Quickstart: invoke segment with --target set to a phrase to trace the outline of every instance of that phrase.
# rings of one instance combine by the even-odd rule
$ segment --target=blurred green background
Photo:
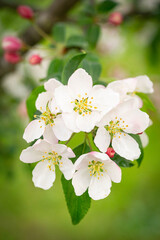
[[[101,36],[96,50],[103,68],[102,70],[101,79],[107,81],[146,74],[154,83],[154,87],[155,91],[151,98],[156,108],[156,112],[149,112],[153,124],[147,131],[149,138],[149,144],[144,151],[144,159],[140,168],[135,167],[122,169],[122,182],[119,184],[113,184],[111,194],[106,199],[98,201],[92,201],[91,208],[88,213],[79,225],[73,226],[70,219],[64,197],[60,180],[60,175],[58,172],[56,181],[53,187],[48,192],[34,187],[31,179],[32,175],[30,166],[19,161],[19,156],[22,150],[28,146],[22,138],[24,129],[28,122],[25,110],[24,100],[32,89],[39,84],[33,77],[29,77],[23,69],[23,79],[17,83],[17,78],[22,73],[17,68],[16,73],[9,75],[4,78],[0,87],[0,107],[1,111],[0,124],[0,144],[1,148],[0,163],[0,240],[29,240],[42,239],[49,240],[53,239],[57,240],[66,239],[115,239],[119,240],[123,239],[160,240],[160,190],[159,186],[160,178],[160,159],[159,155],[160,141],[160,36],[160,15],[158,11],[159,1],[151,0],[147,1],[139,1],[139,10],[142,14],[136,15],[128,19],[119,27],[110,26],[103,24]],[[15,11],[2,8],[0,11],[0,32],[1,38],[7,33],[20,32],[30,24],[24,20],[20,20]],[[136,1],[119,1],[123,12],[127,6],[131,6]],[[48,5],[51,1],[47,0],[40,3],[36,0],[33,5],[43,8]],[[150,17],[144,17],[148,11],[152,13]],[[33,4],[32,1],[25,1],[25,4]],[[18,84],[23,86],[19,91]],[[82,8],[84,3],[77,7]],[[21,4],[21,1],[13,1]]]

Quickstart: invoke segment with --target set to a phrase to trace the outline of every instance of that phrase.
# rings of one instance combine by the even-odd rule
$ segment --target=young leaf
[[[52,60],[49,66],[47,75],[47,79],[51,78],[55,78],[60,81],[61,79],[61,75],[63,70],[64,64],[63,60],[61,59],[57,59],[59,58]]]
[[[155,111],[155,107],[149,98],[145,93],[137,93],[139,92],[135,93],[142,99],[143,103],[142,111],[144,108],[144,110],[148,110],[149,109],[153,111]]]
[[[83,195],[79,196],[76,196],[74,190],[74,189],[71,182],[72,182],[71,180],[69,181],[66,180],[63,175],[62,176],[61,180],[64,193],[68,209],[69,212],[72,220],[72,223],[75,225],[79,223],[81,221],[88,211],[90,207],[91,203],[91,199],[89,196],[87,190]]]
[[[144,153],[142,143],[139,135],[134,134],[130,134],[130,136],[134,138],[137,142],[139,146],[141,153],[139,158],[137,159],[136,160],[138,164],[138,166],[139,168],[141,164],[144,156]]]
[[[55,41],[60,42],[64,42],[65,40],[66,31],[65,24],[61,23],[57,23],[53,28],[52,31],[53,39],[54,37]]]
[[[122,157],[115,153],[114,157],[111,159],[120,167],[125,167],[125,168],[134,166],[134,163],[133,162]]]
[[[66,43],[66,47],[70,48],[72,47],[76,47],[84,49],[86,48],[88,44],[87,43],[84,37],[82,36],[75,35],[70,37],[69,37]]]
[[[71,159],[73,163],[83,154],[87,153],[91,151],[89,147],[86,143],[85,141],[84,143],[80,145],[73,149],[74,153],[75,153],[76,157]]]
[[[66,64],[63,70],[62,75],[62,82],[63,84],[67,84],[69,78],[73,73],[79,66],[81,62],[84,58],[87,55],[84,53],[80,53],[82,54],[78,54],[70,59]]]
[[[112,0],[106,0],[102,2],[100,2],[97,6],[97,10],[98,12],[103,14],[108,12],[114,9],[118,4],[118,3]]]
[[[96,45],[99,38],[100,32],[100,27],[97,25],[93,24],[89,26],[87,33],[87,39],[91,47],[94,48]]]

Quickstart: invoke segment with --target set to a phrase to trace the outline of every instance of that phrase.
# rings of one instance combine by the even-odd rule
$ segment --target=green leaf
[[[71,159],[73,163],[78,159],[78,157],[82,155],[83,154],[87,153],[91,151],[89,147],[86,143],[85,141],[84,143],[80,145],[73,149],[74,153],[75,153],[76,157]]]
[[[69,181],[66,180],[63,175],[62,176],[61,180],[64,193],[67,205],[72,221],[73,224],[75,225],[79,223],[81,221],[88,211],[90,207],[91,203],[91,199],[89,196],[87,190],[83,195],[79,196],[76,196],[74,190],[73,186],[72,185],[71,180]]]
[[[72,47],[76,47],[84,49],[88,46],[88,44],[83,36],[75,35],[70,37],[69,37],[66,43],[66,47],[70,48]]]
[[[33,117],[36,111],[35,102],[39,94],[40,93],[45,91],[43,84],[42,86],[39,86],[32,91],[30,95],[26,101],[27,110],[30,120],[33,120]]]
[[[100,64],[98,59],[97,56],[91,53],[88,53],[81,63],[80,66],[80,67],[84,69],[92,76],[93,82],[93,83],[97,82],[100,76],[102,68],[101,69],[101,64]]]
[[[144,93],[138,93],[137,91],[136,95],[137,95],[142,99],[143,103],[142,111],[143,110],[145,111],[149,109],[151,110],[154,111],[156,110],[155,107],[149,98],[148,95],[147,95]]]
[[[135,139],[139,146],[141,153],[139,158],[137,159],[136,160],[138,164],[138,168],[141,164],[144,156],[144,153],[142,143],[139,135],[137,134],[128,134]]]
[[[54,39],[56,40],[54,41],[60,42],[64,42],[65,40],[66,32],[66,28],[64,23],[58,23],[56,24],[55,24],[52,30],[52,34]]]
[[[72,75],[75,70],[77,70],[77,69],[79,66],[81,62],[84,58],[87,55],[84,53],[80,53],[82,54],[79,54],[71,58],[66,64],[63,70],[62,75],[62,82],[63,84],[67,84],[68,82],[69,77]]]
[[[125,167],[126,168],[134,166],[134,163],[133,162],[122,157],[115,153],[114,157],[111,159],[120,167]]]
[[[64,64],[63,60],[61,59],[57,59],[59,58],[52,60],[49,66],[47,75],[47,79],[52,78],[56,78],[57,80],[61,80],[61,75],[63,70]]]
[[[106,87],[107,86],[107,82],[101,81],[98,80],[98,81],[93,84],[96,85],[102,85]]]
[[[87,31],[87,40],[92,48],[94,48],[96,45],[100,35],[100,27],[97,25],[94,24],[90,25]]]
[[[102,2],[100,2],[97,6],[97,10],[98,12],[103,14],[108,12],[114,9],[118,4],[118,3],[112,0],[106,0]]]

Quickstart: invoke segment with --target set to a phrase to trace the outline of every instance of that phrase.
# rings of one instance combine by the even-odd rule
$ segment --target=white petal
[[[52,91],[50,92],[54,93],[55,89],[63,84],[60,83],[62,82],[60,82],[53,78],[49,79],[46,83],[45,81],[44,86],[47,92],[48,91]]]
[[[51,113],[56,114],[62,111],[60,109],[56,102],[55,98],[53,97],[51,101],[49,102],[48,106],[51,112]]]
[[[107,154],[94,151],[93,151],[89,153],[87,153],[91,156],[92,160],[97,160],[95,161],[99,160],[97,161],[103,161],[110,160],[109,156]]]
[[[44,161],[42,163],[42,161],[37,164],[32,173],[33,175],[32,181],[33,181],[35,186],[41,188],[45,190],[50,189],[48,188],[52,187],[53,183],[55,180],[55,171],[52,171],[55,169],[49,170],[48,165],[48,161],[46,160]]]
[[[42,155],[43,157],[43,153],[35,150],[34,145],[30,147],[27,147],[29,148],[23,150],[20,156],[20,160],[23,162],[28,163],[33,163],[39,161],[43,158]]]
[[[48,102],[52,99],[53,95],[51,92],[43,92],[39,94],[37,99],[36,102],[36,107],[39,111],[44,112],[46,111],[46,107]]]
[[[72,161],[67,158],[65,158],[63,157],[60,162],[60,163],[59,167],[61,171],[64,175],[64,177],[68,180],[70,180],[72,178],[75,171],[74,165],[73,165]]]
[[[153,91],[153,85],[152,81],[147,77],[149,76],[143,75],[145,76],[140,76],[136,77],[137,82],[136,89],[137,92],[149,93],[153,93],[154,89]]]
[[[111,181],[108,175],[107,174],[103,174],[103,176],[100,176],[98,180],[98,177],[96,177],[92,176],[91,181],[89,187],[89,196],[94,200],[98,200],[103,199],[108,196],[110,192],[111,182]]]
[[[100,113],[96,111],[94,111],[90,114],[86,114],[85,116],[77,114],[76,123],[79,130],[80,128],[80,131],[89,132],[94,128],[96,124],[100,119]]]
[[[58,140],[53,132],[52,127],[49,125],[47,125],[43,134],[44,140],[45,140],[52,144],[57,144],[58,142]]]
[[[129,160],[133,160],[137,159],[140,155],[141,152],[140,151],[138,143],[130,136],[128,134],[124,135],[123,132],[121,135],[117,134],[115,136],[113,139],[112,144],[112,146],[116,153],[117,153],[122,157],[123,157]]]
[[[149,141],[149,139],[148,135],[144,132],[143,133],[139,135],[142,143],[142,145],[144,148],[148,145]]]
[[[68,140],[71,136],[73,132],[74,131],[72,131],[68,128],[66,127],[66,123],[65,125],[63,118],[62,120],[62,115],[60,115],[56,117],[54,121],[55,126],[54,124],[52,128],[52,129],[54,133],[59,140],[64,141]]]
[[[72,112],[74,113],[63,113],[62,116],[64,121],[66,125],[71,131],[76,132],[80,132],[80,129],[77,127],[76,122],[76,113]]]
[[[64,153],[63,151],[63,156],[70,158],[74,158],[76,156],[70,147],[67,147],[66,151]]]
[[[84,168],[79,170],[75,173],[74,173],[72,181],[72,184],[74,188],[75,192],[76,195],[79,196],[83,194],[87,189],[89,185],[91,178],[91,176],[90,176],[88,168]]]
[[[98,128],[96,135],[94,139],[94,142],[97,147],[98,147],[101,152],[106,152],[108,147],[109,147],[111,139],[110,136],[109,132],[103,127],[99,127],[101,128]]]
[[[90,75],[83,69],[79,68],[81,69],[76,70],[71,76],[68,81],[68,86],[69,88],[73,93],[75,97],[76,99],[78,95],[81,95],[81,97],[86,97],[84,96],[88,95],[92,88],[92,79]]]
[[[44,140],[41,140],[40,138],[39,142],[34,145],[35,150],[45,153],[43,152],[51,152],[52,150],[52,144]]]
[[[74,107],[74,106],[73,102],[72,104],[73,98],[71,98],[69,88],[68,90],[68,86],[61,86],[55,89],[55,99],[61,110],[65,112],[72,112]]]
[[[121,169],[115,162],[111,160],[108,160],[104,162],[104,168],[108,171],[105,173],[107,173],[113,182],[119,183],[121,180],[121,174],[122,176],[121,171]]]
[[[34,120],[30,122],[26,128],[24,132],[23,137],[27,142],[30,142],[41,137],[44,132],[45,128],[45,122],[43,121],[38,122],[40,121],[38,120]]]

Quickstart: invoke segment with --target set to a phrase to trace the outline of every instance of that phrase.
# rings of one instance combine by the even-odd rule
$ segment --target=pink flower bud
[[[112,24],[116,26],[120,25],[122,23],[123,19],[123,17],[121,13],[119,12],[115,12],[111,13],[108,20],[110,24]]]
[[[3,38],[2,43],[2,48],[6,51],[10,52],[14,52],[20,50],[22,47],[22,43],[20,39],[16,37],[12,36],[7,36]]]
[[[41,63],[42,59],[39,55],[36,54],[32,55],[29,59],[29,63],[32,65],[36,65]]]
[[[15,52],[5,52],[4,57],[6,61],[10,63],[15,64],[21,61],[21,55],[20,57],[19,53]]]
[[[113,158],[115,154],[115,152],[113,148],[109,147],[106,152],[107,155],[111,158]]]
[[[22,5],[20,5],[17,9],[17,11],[22,18],[28,19],[32,19],[34,15],[34,13],[32,9],[28,6]]]

